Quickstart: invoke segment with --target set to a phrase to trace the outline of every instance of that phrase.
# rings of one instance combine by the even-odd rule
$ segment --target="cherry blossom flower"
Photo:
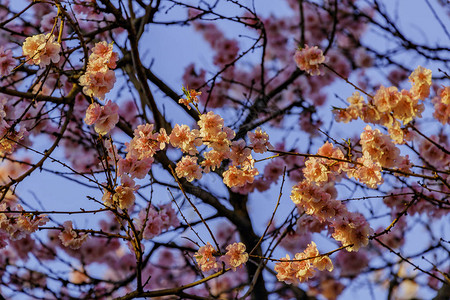
[[[200,128],[200,136],[205,140],[213,139],[215,136],[221,132],[224,124],[224,122],[223,118],[216,114],[215,114],[211,111],[210,111],[206,114],[204,114],[200,115],[200,120],[197,122]]]
[[[225,266],[232,268],[233,271],[236,271],[236,268],[241,267],[248,261],[248,253],[245,252],[246,248],[244,244],[241,242],[237,243],[234,243],[227,246],[226,249],[227,251],[225,255],[221,256],[221,260],[227,265]]]
[[[289,284],[296,284],[300,282],[304,282],[315,275],[315,268],[322,270],[326,269],[331,272],[333,269],[333,265],[330,259],[327,256],[315,257],[319,255],[315,242],[311,242],[308,246],[303,253],[299,253],[295,254],[293,261],[289,262],[290,258],[288,254],[285,258],[281,258],[282,261],[275,264],[275,272],[277,272],[277,278],[279,281],[283,281]]]
[[[116,80],[115,73],[111,69],[115,68],[118,57],[117,53],[113,52],[113,46],[103,41],[98,43],[94,46],[93,51],[89,57],[86,73],[81,76],[79,82],[83,87],[83,91],[86,95],[99,98],[99,99],[103,100],[105,96],[114,86]]]
[[[13,54],[11,50],[9,49],[5,50],[3,46],[0,46],[0,76],[5,76],[10,75],[10,74],[16,63],[14,59],[13,58]]]
[[[223,182],[229,187],[241,187],[245,185],[247,183],[251,183],[254,181],[254,177],[259,174],[258,170],[250,167],[238,168],[235,166],[230,166],[228,170],[226,170],[223,174]]]
[[[360,136],[361,138],[362,152],[367,154],[374,162],[379,162],[381,166],[391,168],[397,165],[400,160],[400,151],[394,144],[391,140],[389,136],[383,134],[377,129],[372,130],[371,126],[367,125],[364,130],[364,131]]]
[[[244,161],[248,159],[248,158],[251,154],[251,149],[246,147],[245,141],[241,139],[242,140],[234,141],[232,142],[230,148],[231,151],[228,154],[228,158],[232,160],[233,165],[240,165],[245,162]]]
[[[248,132],[248,136],[250,140],[250,144],[249,147],[253,147],[253,151],[257,153],[264,153],[268,150],[274,149],[273,148],[269,141],[269,136],[266,132],[262,131],[260,127],[258,127],[253,134],[253,132]]]
[[[354,177],[369,187],[375,189],[379,185],[383,183],[384,181],[381,174],[382,168],[380,163],[373,161],[369,154],[366,151],[362,157],[357,159],[358,162],[363,164],[363,166],[359,166],[354,170],[350,170],[346,173],[350,178]]]
[[[191,155],[194,155],[198,153],[198,151],[196,147],[201,145],[201,141],[199,138],[200,132],[197,130],[190,130],[189,126],[185,125],[181,125],[176,124],[173,129],[169,137],[171,145],[175,147],[180,148],[183,152],[188,153]]]
[[[134,130],[134,136],[130,143],[126,144],[128,153],[127,152],[127,157],[136,157],[140,160],[145,158],[152,157],[157,151],[161,149],[160,143],[158,141],[158,134],[154,130],[154,124],[150,124],[146,124],[140,125]]]
[[[102,201],[109,206],[117,206],[122,209],[127,209],[131,207],[134,203],[135,197],[134,193],[141,187],[135,184],[134,180],[125,174],[122,174],[121,179],[121,184],[115,188],[113,193],[106,189],[102,197]]]
[[[17,226],[20,230],[28,233],[32,233],[36,231],[37,231],[39,226],[44,225],[49,221],[49,218],[45,215],[37,215],[37,216],[26,214],[22,214],[17,218],[16,222]]]
[[[317,46],[311,47],[305,44],[305,47],[296,51],[294,57],[296,63],[300,70],[305,71],[312,76],[321,74],[319,67],[325,61],[325,57],[322,51]]]
[[[327,271],[331,272],[334,268],[330,258],[328,256],[324,255],[320,256],[319,252],[315,243],[311,242],[304,251],[305,256],[308,257],[315,257],[315,258],[311,260],[312,265],[319,270],[322,271],[326,269]]]
[[[213,149],[211,150],[203,153],[204,158],[205,159],[200,162],[200,164],[203,168],[203,173],[208,173],[212,170],[213,171],[221,165],[222,161],[226,158],[225,153],[217,151]]]
[[[308,215],[312,215],[320,221],[324,221],[333,219],[343,207],[341,203],[335,199],[336,191],[332,183],[324,186],[318,186],[316,183],[304,180],[292,188],[291,196],[290,197],[293,202],[304,210]],[[330,191],[334,188],[334,193]]]
[[[95,62],[100,64],[100,62],[104,63],[108,68],[112,69],[116,68],[116,62],[118,59],[118,53],[113,51],[113,45],[112,43],[108,44],[104,41],[103,41],[96,43],[89,58],[90,63]]]
[[[157,135],[157,139],[159,146],[160,150],[164,150],[167,144],[168,145],[170,141],[170,140],[169,136],[167,134],[165,129],[163,128],[161,128],[158,137]]]
[[[334,230],[332,237],[336,240],[341,242],[344,246],[353,245],[345,249],[348,251],[358,251],[362,247],[368,245],[369,239],[368,239],[370,234],[373,234],[373,231],[367,221],[363,215],[359,213],[354,213],[348,212],[340,216],[331,222],[331,226]]]
[[[277,274],[276,276],[279,281],[282,281],[288,284],[297,284],[298,282],[296,276],[296,269],[295,269],[291,266],[290,257],[287,253],[285,258],[281,258],[281,262],[277,262],[275,265],[274,269]]]
[[[50,64],[50,62],[57,63],[60,61],[60,56],[59,54],[61,47],[59,43],[55,42],[55,36],[49,33],[45,35],[41,34],[26,38],[22,48],[23,53],[26,57],[27,63],[39,65],[40,67],[44,67]]]
[[[194,180],[195,179],[201,179],[202,177],[202,172],[201,168],[197,163],[197,157],[189,156],[183,156],[183,158],[178,162],[176,167],[175,170],[178,177],[184,177],[190,182]]]
[[[312,182],[327,182],[328,180],[328,175],[330,172],[327,167],[326,164],[322,163],[322,159],[317,158],[313,157],[310,157],[305,163],[305,167],[303,171],[305,178]]]
[[[106,70],[105,72],[88,72],[80,77],[80,83],[83,87],[83,91],[86,95],[96,97],[103,100],[105,96],[114,86],[116,79],[114,71],[110,70]]]
[[[432,79],[432,74],[431,70],[418,66],[409,77],[409,80],[412,84],[411,93],[417,97],[422,100],[424,100],[429,96],[431,83]]]
[[[95,124],[94,128],[97,133],[101,135],[105,135],[112,130],[119,121],[119,117],[118,112],[119,108],[117,104],[112,103],[109,99],[105,105],[100,107],[97,103],[94,103],[89,106],[86,112],[85,122],[87,125],[91,125]]]
[[[63,224],[64,229],[58,236],[62,243],[65,247],[69,247],[72,249],[79,249],[89,236],[85,234],[79,234],[75,231],[73,229],[72,225],[72,221],[65,221]]]
[[[91,103],[86,111],[86,115],[84,120],[87,125],[90,125],[95,124],[95,123],[99,118],[101,114],[102,110],[101,106],[97,103]]]
[[[115,190],[113,197],[114,202],[119,204],[117,205],[122,209],[128,209],[134,204],[135,198],[134,192],[138,190],[140,186],[135,184],[134,180],[129,177],[126,175],[122,175],[121,178],[121,185],[118,186]]]
[[[400,100],[400,96],[397,88],[393,86],[386,88],[382,85],[377,91],[374,97],[374,104],[379,112],[384,112],[391,111],[393,107],[395,107]]]
[[[231,139],[235,136],[235,132],[228,127],[224,127],[224,120],[219,116],[210,111],[206,114],[202,114],[198,123],[200,128],[199,132],[203,142],[203,144],[207,145],[217,151],[225,153],[229,151],[229,147],[231,143]]]
[[[135,157],[128,157],[125,159],[121,158],[118,162],[118,175],[121,176],[126,173],[129,174],[132,179],[134,178],[143,179],[148,173],[151,167],[154,160],[152,157],[146,157],[140,160]]]
[[[200,247],[198,251],[194,254],[194,257],[197,263],[203,272],[207,272],[211,270],[215,271],[219,269],[220,267],[219,262],[218,264],[216,257],[213,255],[217,252],[216,251],[212,245],[208,242],[205,246]]]

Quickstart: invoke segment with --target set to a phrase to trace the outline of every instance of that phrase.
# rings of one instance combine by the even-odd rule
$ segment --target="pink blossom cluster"
[[[358,162],[363,164],[363,166],[352,172],[348,172],[349,177],[353,176],[365,183],[372,188],[374,188],[383,182],[381,175],[381,171],[382,167],[389,168],[394,168],[405,172],[409,172],[412,165],[407,154],[406,156],[400,156],[400,151],[397,147],[391,140],[389,136],[383,134],[377,129],[373,130],[368,124],[362,134],[360,142],[362,146],[363,158],[358,158]]]
[[[182,157],[182,159],[178,162],[176,167],[175,170],[178,177],[182,177],[186,178],[187,181],[191,182],[195,179],[201,179],[202,177],[202,170],[201,168],[197,163],[198,158],[191,156],[187,155]]]
[[[177,148],[179,148],[185,153],[189,153],[190,155],[194,155],[198,153],[198,151],[196,147],[201,146],[202,142],[200,138],[200,132],[196,129],[191,130],[188,125],[181,125],[176,124],[173,129],[169,137],[171,145]]]
[[[253,167],[253,163],[249,163],[242,166],[243,167],[230,166],[223,174],[223,182],[229,187],[241,187],[248,183],[252,183],[254,181],[254,177],[258,175],[259,173],[257,169]]]
[[[0,76],[9,76],[14,67],[16,63],[14,57],[13,59],[13,54],[11,50],[7,49],[5,50],[3,46],[0,46]]]
[[[86,112],[86,116],[84,120],[87,125],[95,125],[94,128],[97,133],[101,135],[105,135],[112,130],[119,121],[119,117],[118,112],[119,108],[117,104],[113,103],[109,100],[104,106],[101,106],[97,103],[92,103],[88,108]]]
[[[232,164],[223,174],[223,181],[228,187],[237,188],[245,186],[246,184],[253,183],[254,179],[260,172],[254,167],[254,159],[252,158],[250,149],[245,145],[245,141],[241,140],[229,142],[230,147],[225,148],[225,156],[231,160]],[[266,152],[268,148],[273,149],[272,145],[268,141],[268,135],[259,128],[257,128],[255,133],[249,132],[248,134],[250,141],[249,147],[252,147],[254,152],[261,153]],[[232,133],[227,135],[229,139],[234,138],[234,132],[227,130]]]
[[[374,161],[368,152],[365,152],[361,158],[360,156],[357,160],[358,163],[363,164],[355,166],[355,169],[350,169],[347,173],[348,177],[351,178],[353,177],[370,188],[374,189],[384,182],[384,180],[381,173],[382,169],[380,162]]]
[[[382,167],[392,168],[397,167],[403,162],[405,158],[400,155],[400,151],[392,141],[388,135],[383,134],[377,129],[372,130],[371,126],[367,125],[364,130],[360,136],[360,141],[362,148],[363,154],[368,154],[373,161],[379,162]]]
[[[217,251],[209,242],[204,246],[200,247],[198,251],[193,255],[202,272],[207,272],[211,270],[216,271],[221,267],[220,262],[223,262],[227,268],[231,268],[235,272],[237,268],[241,268],[248,260],[249,255],[246,252],[246,247],[242,242],[229,244],[226,248],[227,252],[223,255],[221,255],[218,260],[215,256],[219,256]]]
[[[328,256],[320,256],[316,244],[312,241],[303,252],[295,254],[294,258],[291,260],[288,254],[286,254],[286,258],[282,258],[281,261],[275,264],[275,272],[278,280],[290,284],[296,284],[307,281],[315,275],[315,269],[322,271],[326,269],[330,272],[333,270],[333,264]]]
[[[152,164],[154,160],[153,157],[146,157],[142,159],[139,159],[135,156],[129,156],[125,158],[119,158],[117,165],[117,173],[120,177],[124,174],[128,174],[132,179],[134,178],[143,179],[148,173],[151,168]]]
[[[395,86],[388,87],[380,86],[371,100],[367,104],[361,95],[357,92],[347,99],[350,104],[347,108],[343,109],[339,108],[334,110],[336,120],[345,123],[359,118],[368,123],[378,124],[387,127],[392,140],[398,144],[403,144],[406,140],[411,139],[406,129],[402,128],[400,124],[406,125],[416,118],[420,118],[425,106],[418,100],[424,100],[429,96],[431,83],[431,71],[420,66],[409,77],[413,87],[409,90],[403,90],[399,91]]]
[[[116,187],[112,190],[106,189],[102,197],[102,201],[103,201],[105,205],[113,207],[118,207],[121,209],[129,209],[134,204],[135,200],[135,192],[141,187],[135,184],[134,180],[127,175],[122,173],[121,180],[121,184]]]
[[[310,47],[306,44],[305,47],[299,49],[295,52],[294,59],[296,63],[300,70],[305,71],[312,76],[322,74],[319,68],[320,64],[324,63],[326,59],[322,51],[316,46]]]
[[[11,240],[20,240],[24,238],[30,234],[38,230],[38,226],[45,225],[49,220],[44,214],[38,215],[22,213],[19,212],[24,210],[20,204],[12,203],[8,203],[5,201],[0,204],[0,211],[20,211],[16,213],[0,213],[0,232],[2,235],[7,237]],[[1,249],[6,245],[6,240],[1,243]]]
[[[138,216],[136,220],[136,227],[140,230],[143,239],[149,240],[161,234],[162,232],[167,230],[171,227],[177,228],[180,224],[180,223],[175,211],[170,204],[160,205],[159,211],[154,206],[150,205],[147,209],[141,209]]]
[[[147,158],[152,158],[156,153],[158,151],[165,149],[169,141],[169,137],[166,132],[164,128],[160,129],[159,133],[154,130],[154,124],[148,124],[140,125],[134,130],[134,135],[132,140],[128,143],[125,144],[127,148],[127,158],[134,157],[139,160]]]
[[[450,124],[450,86],[447,86],[440,88],[438,92],[438,95],[433,98],[432,101],[434,105],[435,110],[433,114],[433,116],[443,124],[443,125]]]
[[[356,213],[349,212],[346,206],[336,199],[337,192],[334,186],[334,182],[340,180],[341,172],[346,172],[348,177],[354,177],[361,181],[373,189],[382,182],[381,173],[381,167],[379,163],[374,163],[369,154],[366,151],[362,159],[363,166],[355,164],[355,167],[349,167],[349,163],[344,160],[344,156],[342,152],[339,148],[334,148],[332,144],[327,142],[318,150],[318,155],[331,158],[311,157],[305,162],[304,174],[306,178],[293,187],[291,194],[291,199],[301,210],[317,219],[321,222],[328,222],[329,228],[334,230],[332,234],[333,238],[343,243],[343,245],[353,245],[347,248],[348,251],[357,251],[360,247],[368,245],[368,239],[369,235],[372,231],[364,216]],[[344,227],[346,221],[350,223],[353,222],[358,226],[349,225]]]
[[[321,157],[309,157],[305,162],[305,168],[303,169],[303,173],[306,179],[311,182],[321,183],[325,183],[330,181],[334,181],[339,179],[339,174],[342,170],[346,170],[348,166],[347,163],[336,160],[329,159]],[[343,160],[344,160],[344,156],[343,152],[339,148],[335,148],[331,143],[327,142],[318,150],[317,154],[321,156]]]
[[[183,157],[177,164],[175,171],[179,177],[184,177],[189,181],[202,178],[202,172],[208,173],[219,167],[224,159],[229,158],[232,164],[228,168],[223,174],[225,184],[229,187],[241,187],[248,183],[252,183],[255,176],[259,174],[258,170],[254,166],[254,161],[251,155],[251,150],[246,145],[244,140],[234,141],[230,141],[234,138],[235,133],[231,128],[224,126],[224,119],[211,111],[201,115],[198,123],[199,129],[191,129],[186,125],[181,125],[176,124],[169,137],[170,142],[172,146],[179,148],[185,153],[190,154]],[[256,133],[249,133],[252,144],[257,151],[265,151],[272,146],[268,141],[268,135],[258,128]],[[197,147],[202,145],[208,146],[211,150],[204,152],[202,158],[198,164],[198,157],[192,156],[198,153]]]
[[[90,54],[86,72],[81,76],[79,81],[81,86],[83,86],[83,91],[87,96],[96,97],[103,100],[105,96],[114,86],[116,79],[115,74],[113,70],[116,66],[116,62],[118,59],[118,54],[114,52],[112,43],[108,44],[104,41],[96,43]]]
[[[414,96],[422,100],[424,100],[428,97],[430,93],[430,89],[432,81],[432,74],[431,70],[418,66],[412,73],[409,77],[409,81],[412,83],[412,87],[410,91]]]
[[[153,124],[140,125],[135,129],[133,139],[126,146],[128,152],[125,159],[116,154],[114,162],[118,160],[118,174],[129,173],[132,178],[143,178],[150,168],[153,161],[153,157],[157,151],[163,150],[169,142],[173,146],[190,155],[183,156],[176,166],[175,171],[178,177],[183,177],[190,181],[202,178],[202,172],[207,173],[219,167],[224,159],[229,158],[233,164],[223,173],[224,183],[231,187],[241,187],[248,183],[252,183],[255,176],[259,174],[258,170],[254,167],[254,161],[252,157],[250,148],[246,147],[245,141],[241,140],[230,142],[235,135],[234,131],[228,127],[224,126],[224,119],[212,112],[200,115],[198,123],[199,129],[192,129],[188,126],[176,124],[169,136],[162,128],[159,133],[155,132]],[[273,148],[268,141],[268,135],[259,128],[255,132],[249,134],[253,149],[260,152]],[[203,153],[200,163],[198,157],[193,155],[199,154],[197,147],[205,145],[212,149]],[[105,199],[110,199],[110,195],[105,192]]]
[[[267,133],[263,131],[262,131],[260,127],[256,128],[255,132],[250,132],[247,134],[249,138],[250,142],[249,148],[250,147],[252,147],[254,152],[259,153],[264,153],[268,150],[272,150],[273,148],[269,141],[269,137]]]
[[[369,235],[373,234],[373,231],[369,224],[363,215],[359,213],[349,212],[347,212],[337,216],[333,222],[331,222],[330,227],[334,229],[332,236],[335,240],[339,241],[345,246],[350,245],[345,249],[348,251],[358,251],[360,248],[368,245],[369,239],[368,240]]]
[[[199,131],[199,135],[202,139],[203,144],[209,147],[218,152],[228,152],[230,148],[231,140],[235,135],[234,131],[231,128],[224,126],[224,122],[223,118],[216,114],[210,111],[210,112],[201,115],[200,119],[197,123],[200,129]]]
[[[59,43],[55,41],[55,35],[48,33],[50,34],[40,34],[25,38],[22,48],[23,54],[26,58],[27,63],[32,64],[39,65],[40,67],[44,67],[48,65],[52,62],[57,64],[60,60],[60,56],[59,54],[61,47]]]
[[[309,182],[305,180],[294,186],[291,193],[291,200],[309,215],[321,222],[325,222],[332,231],[332,237],[336,240],[342,242],[343,246],[352,245],[352,246],[345,248],[349,251],[358,251],[359,248],[368,244],[369,235],[373,232],[363,215],[357,213],[349,212],[346,206],[339,201],[335,199],[336,195],[336,191],[333,185],[329,184],[324,186],[318,186],[314,183]]]
[[[292,188],[291,196],[291,200],[308,214],[313,216],[322,222],[331,220],[341,212],[344,206],[339,201],[335,199],[337,192],[333,184],[329,184],[319,185],[304,179]]]
[[[58,236],[64,246],[73,249],[79,249],[89,236],[86,234],[80,234],[73,230],[73,228],[72,221],[66,221],[62,224],[64,229]]]

